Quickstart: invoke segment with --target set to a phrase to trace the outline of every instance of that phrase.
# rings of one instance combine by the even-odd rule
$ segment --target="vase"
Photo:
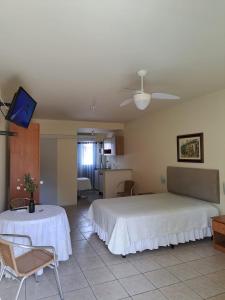
[[[29,213],[34,213],[35,211],[35,203],[33,197],[33,193],[32,191],[30,195],[29,208]]]

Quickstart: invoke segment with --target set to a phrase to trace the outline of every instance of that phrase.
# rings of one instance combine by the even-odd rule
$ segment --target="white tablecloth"
[[[35,209],[35,213],[30,213],[26,210],[27,211],[19,211],[21,210],[13,211],[6,211],[0,214],[0,233],[14,234],[18,234],[27,235],[31,237],[33,245],[40,246],[54,246],[56,251],[57,256],[59,261],[66,261],[72,253],[71,241],[70,236],[70,229],[67,217],[65,210],[61,207],[52,205],[36,205]],[[14,238],[9,240],[19,243],[24,243],[25,240],[22,241]],[[17,248],[14,255],[20,255],[22,251]]]

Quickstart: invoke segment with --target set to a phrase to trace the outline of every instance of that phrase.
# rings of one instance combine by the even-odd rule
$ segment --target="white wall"
[[[147,114],[133,122],[129,122],[125,127],[125,154],[126,152],[124,167],[128,167],[134,169],[134,179],[137,183],[139,191],[144,192],[152,191],[153,192],[161,192],[166,190],[166,185],[162,185],[160,181],[160,176],[166,176],[166,167],[169,165],[202,168],[210,168],[219,169],[220,174],[221,202],[220,206],[221,212],[225,213],[225,197],[222,190],[222,184],[225,180],[225,89],[218,92],[173,106],[171,109],[165,110],[152,114]],[[203,164],[199,163],[177,163],[176,140],[176,135],[195,133],[198,132],[204,132],[204,147],[205,161]]]
[[[5,136],[1,136],[0,134],[0,212],[3,211],[6,205],[6,149],[7,137]],[[0,116],[0,130],[6,130],[6,123],[1,115]]]
[[[123,130],[124,126],[122,123],[117,123],[77,121],[50,120],[42,119],[37,119],[33,121],[40,123],[40,129],[41,137],[56,139],[57,143],[57,146],[55,150],[57,154],[57,183],[56,187],[57,193],[57,200],[59,205],[76,205],[77,201],[77,183],[76,179],[77,175],[77,161],[76,159],[77,143],[76,137],[78,128],[96,128],[110,130]]]
[[[49,136],[41,135],[41,179],[45,182],[41,187],[41,192],[40,197],[41,203],[46,204],[52,204],[65,206],[70,205],[74,205],[77,203],[76,186],[76,138],[67,136],[63,137],[62,135],[58,136]]]
[[[58,152],[57,163],[58,184],[57,188],[58,198],[58,205],[73,205],[77,203],[77,185],[76,176],[77,178],[76,169],[76,139],[57,139],[57,148]]]

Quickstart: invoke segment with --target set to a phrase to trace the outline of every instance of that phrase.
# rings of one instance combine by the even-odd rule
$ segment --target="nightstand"
[[[214,248],[215,248],[218,250],[225,252],[225,215],[223,216],[213,217],[212,219],[213,237]]]

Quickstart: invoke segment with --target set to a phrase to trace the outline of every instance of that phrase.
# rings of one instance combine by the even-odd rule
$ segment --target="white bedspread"
[[[78,178],[77,179],[77,190],[80,191],[88,190],[92,189],[91,183],[89,178],[84,177],[80,177]]]
[[[167,193],[161,193],[163,194],[144,195],[129,197],[95,200],[90,207],[88,214],[93,223],[94,229],[98,234],[101,239],[105,241],[109,249],[112,253],[125,255],[129,253],[133,253],[147,249],[156,249],[160,246],[166,246],[172,244],[183,243],[192,240],[201,239],[207,236],[211,236],[211,217],[219,214],[218,208],[214,204],[204,201],[188,197]]]

